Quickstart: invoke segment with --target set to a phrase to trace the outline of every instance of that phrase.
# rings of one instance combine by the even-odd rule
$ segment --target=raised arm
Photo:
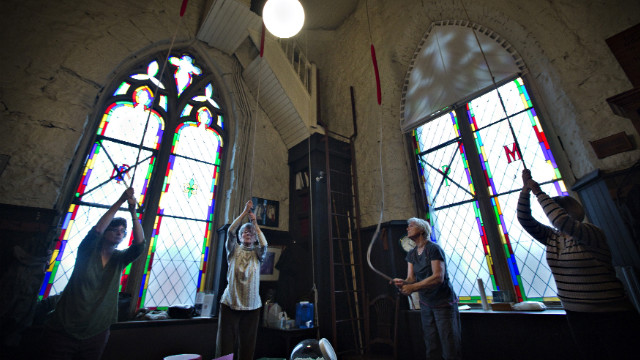
[[[245,205],[243,212],[233,221],[228,231],[231,232],[235,232],[241,224],[244,217],[251,213],[251,208],[252,210],[253,206],[252,200],[249,200]]]
[[[124,191],[120,197],[107,211],[99,220],[95,226],[95,230],[100,234],[104,233],[104,232],[115,216],[117,212],[123,204],[133,197],[134,192],[133,188],[129,188]]]
[[[238,227],[242,224],[242,219],[250,213],[253,206],[251,199],[246,204],[244,209],[242,213],[233,221],[229,228],[227,232],[226,248],[228,261],[235,249],[236,248],[238,239],[237,232]]]
[[[266,238],[260,228],[257,222],[255,214],[253,212],[249,212],[248,214],[249,218],[253,225],[256,232],[256,236],[260,247],[267,247],[268,245]]]
[[[131,196],[128,200],[128,206],[130,214],[131,214],[132,222],[133,242],[131,243],[137,245],[142,244],[145,242],[144,233],[141,224],[140,224],[136,210],[136,201],[135,197]]]
[[[140,224],[136,210],[136,205],[137,205],[135,197],[132,196],[127,200],[128,204],[128,209],[131,215],[133,240],[131,245],[125,250],[122,257],[122,261],[127,264],[131,263],[141,255],[144,250],[144,245],[145,241],[144,234],[141,224]]]
[[[522,175],[523,183],[524,185],[520,194],[517,207],[517,219],[527,233],[528,233],[536,240],[545,245],[548,237],[553,231],[552,229],[540,223],[532,217],[531,213],[530,198],[530,194],[532,191],[536,194],[545,194],[541,191],[539,186],[531,177],[530,170],[523,170]]]
[[[547,196],[544,192],[539,192],[537,199],[549,220],[557,230],[564,234],[568,235],[575,239],[584,246],[596,248],[610,252],[604,232],[598,227],[592,224],[583,222],[576,220],[569,215],[567,211],[551,198]]]
[[[248,216],[254,227],[256,235],[258,242],[258,246],[254,246],[254,251],[257,255],[258,259],[261,263],[265,260],[268,250],[268,244],[266,238],[263,233],[259,227],[257,223],[255,214],[249,211]]]

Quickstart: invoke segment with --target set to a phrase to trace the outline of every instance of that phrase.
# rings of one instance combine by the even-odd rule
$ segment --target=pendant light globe
[[[280,38],[288,38],[297,34],[303,26],[305,14],[302,6],[298,0],[268,0],[265,4],[262,13],[265,26],[272,34]]]

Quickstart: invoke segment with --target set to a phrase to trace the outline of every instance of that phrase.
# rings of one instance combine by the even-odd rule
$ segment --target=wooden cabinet
[[[332,274],[332,257],[329,240],[332,223],[329,218],[330,208],[327,168],[329,161],[332,169],[341,167],[343,172],[350,173],[351,156],[349,144],[345,142],[318,134],[312,136],[289,150],[290,182],[290,230],[292,238],[304,251],[300,269],[305,275],[299,287],[299,296],[310,296],[315,305],[321,337],[332,339],[333,335],[332,313],[334,309],[331,286]],[[314,283],[317,290],[317,300],[312,292]]]

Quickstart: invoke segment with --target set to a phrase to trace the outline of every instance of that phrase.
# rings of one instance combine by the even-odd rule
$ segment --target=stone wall
[[[606,39],[640,22],[640,3],[632,0],[600,1],[576,1],[566,0],[519,2],[504,0],[464,1],[464,9],[460,1],[440,0],[397,0],[393,1],[360,1],[357,11],[335,32],[316,31],[302,34],[304,41],[315,45],[310,56],[318,65],[320,72],[321,117],[333,131],[350,136],[353,132],[349,87],[354,86],[358,124],[356,151],[363,227],[378,222],[381,201],[384,194],[384,221],[407,218],[416,214],[409,158],[400,129],[400,105],[403,84],[413,55],[432,22],[440,20],[469,20],[492,30],[510,43],[521,56],[530,71],[534,94],[539,101],[548,134],[557,158],[570,186],[574,180],[596,169],[615,170],[627,168],[639,159],[640,149],[598,160],[588,142],[622,131],[633,136],[637,144],[640,137],[629,120],[614,115],[606,102],[607,98],[633,88],[605,43]],[[382,107],[376,103],[375,79],[370,54],[371,42],[375,45],[382,86]],[[383,145],[382,164],[383,182],[379,175],[380,162],[377,155],[381,132]],[[384,181],[384,192],[380,188]]]
[[[225,160],[230,166],[221,183],[222,191],[217,199],[219,224],[229,223],[250,195],[280,201],[280,229],[288,229],[288,172],[286,148],[264,112],[255,117],[255,99],[248,93],[248,102],[254,107],[249,111],[243,110],[238,98],[241,85],[234,81],[235,62],[233,58],[194,40],[201,21],[211,1],[190,0],[184,17],[180,20],[179,13],[181,2],[164,0],[132,1],[121,0],[105,1],[90,0],[30,1],[8,0],[1,3],[0,12],[3,18],[1,32],[3,55],[0,59],[0,154],[10,155],[8,166],[0,177],[0,203],[33,207],[65,209],[76,184],[74,180],[86,152],[86,146],[99,119],[98,108],[105,88],[128,65],[144,54],[168,49],[173,35],[177,30],[174,48],[182,47],[198,53],[209,69],[216,74],[216,85],[222,89],[228,135]],[[254,130],[258,134],[254,139],[250,136]],[[258,119],[255,128],[251,121]]]
[[[515,2],[507,0],[464,1],[438,0],[360,1],[355,12],[335,31],[306,31],[299,38],[319,68],[320,118],[332,131],[348,136],[353,134],[350,87],[354,88],[359,132],[355,141],[360,194],[363,227],[377,223],[384,194],[384,221],[407,218],[416,214],[409,158],[399,124],[402,86],[413,55],[432,21],[468,19],[492,30],[513,45],[529,69],[544,121],[562,170],[571,182],[595,169],[614,170],[627,168],[639,158],[639,149],[598,160],[588,142],[622,131],[639,139],[629,120],[613,115],[604,99],[632,88],[604,40],[640,22],[640,3],[632,0]],[[219,198],[219,224],[230,222],[249,195],[280,201],[280,229],[288,229],[288,179],[287,150],[264,112],[255,113],[255,98],[248,94],[251,111],[243,112],[237,94],[240,88],[234,81],[234,59],[195,40],[195,35],[211,1],[191,0],[178,27],[180,1],[155,0],[137,1],[29,1],[7,0],[1,2],[3,55],[0,59],[0,154],[10,155],[9,165],[0,177],[0,203],[64,210],[81,158],[86,150],[84,140],[97,119],[95,112],[103,91],[123,64],[133,61],[137,55],[167,48],[177,27],[177,44],[197,50],[219,78],[218,85],[224,89],[230,136],[225,148],[229,170],[225,173]],[[370,51],[371,42],[375,45],[382,83],[382,105],[378,107]],[[255,161],[248,157],[252,131],[246,128],[256,117]],[[378,154],[381,134],[384,151],[380,162]]]

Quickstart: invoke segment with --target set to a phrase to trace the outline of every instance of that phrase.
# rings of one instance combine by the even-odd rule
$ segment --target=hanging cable
[[[381,101],[382,99],[380,79],[375,49],[372,38],[371,26],[369,16],[368,1],[365,1],[369,34],[371,45],[371,56],[375,74],[376,84],[377,101],[379,109],[378,116],[379,114],[379,134],[380,138],[379,143],[379,165],[380,175],[381,195],[380,214],[377,226],[367,251],[367,262],[369,266],[373,271],[389,281],[393,280],[392,278],[375,268],[371,262],[371,252],[373,245],[379,236],[384,212],[384,179],[382,165],[382,158],[383,130],[382,116]]]
[[[157,99],[159,87],[162,82],[162,79],[172,50],[174,45],[178,30],[182,23],[183,16],[186,10],[188,0],[183,0],[180,10],[179,16],[179,20],[176,26],[175,30],[171,39],[170,45],[161,70],[158,81],[155,84],[155,89],[152,95],[151,104],[147,112],[147,117],[140,144],[138,150],[136,161],[134,164],[134,169],[131,180],[131,185],[133,188],[137,168],[140,157],[141,151],[145,138],[148,127],[149,121]]]
[[[510,120],[510,116],[507,111],[506,107],[497,85],[485,53],[480,42],[476,32],[474,26],[471,26],[471,28],[488,71],[494,88],[497,94],[502,108],[507,120],[507,122],[519,155],[525,170],[527,167],[524,161],[522,154],[521,148]],[[463,1],[464,0],[460,0],[461,4],[466,16],[470,24],[471,20]]]
[[[264,48],[265,26],[263,21],[262,26],[261,40],[260,57],[260,62],[257,73],[258,79],[258,85],[256,97],[256,104],[254,112],[254,120],[252,136],[252,150],[250,171],[249,178],[249,196],[252,197],[253,176],[254,170],[255,148],[257,125],[259,118],[259,102],[261,86],[262,74],[262,70],[264,62],[265,61],[263,57],[264,52]]]
[[[308,166],[307,173],[308,180],[302,182],[308,184],[309,208],[309,230],[311,246],[311,263],[312,285],[313,298],[316,308],[314,312],[314,325],[317,329],[316,334],[319,338],[320,335],[319,310],[319,305],[318,292],[316,284],[315,269],[314,233],[314,220],[313,205],[314,205],[311,187],[312,182],[315,183],[315,180],[312,176],[311,147],[311,130],[309,127],[309,135],[307,139],[307,158]],[[303,52],[305,60],[308,53],[308,39],[307,32],[304,32],[304,39],[305,51]],[[307,119],[310,119],[310,107],[307,107]],[[307,80],[308,85],[311,80],[311,75]],[[308,91],[310,91],[310,87],[307,85]]]

